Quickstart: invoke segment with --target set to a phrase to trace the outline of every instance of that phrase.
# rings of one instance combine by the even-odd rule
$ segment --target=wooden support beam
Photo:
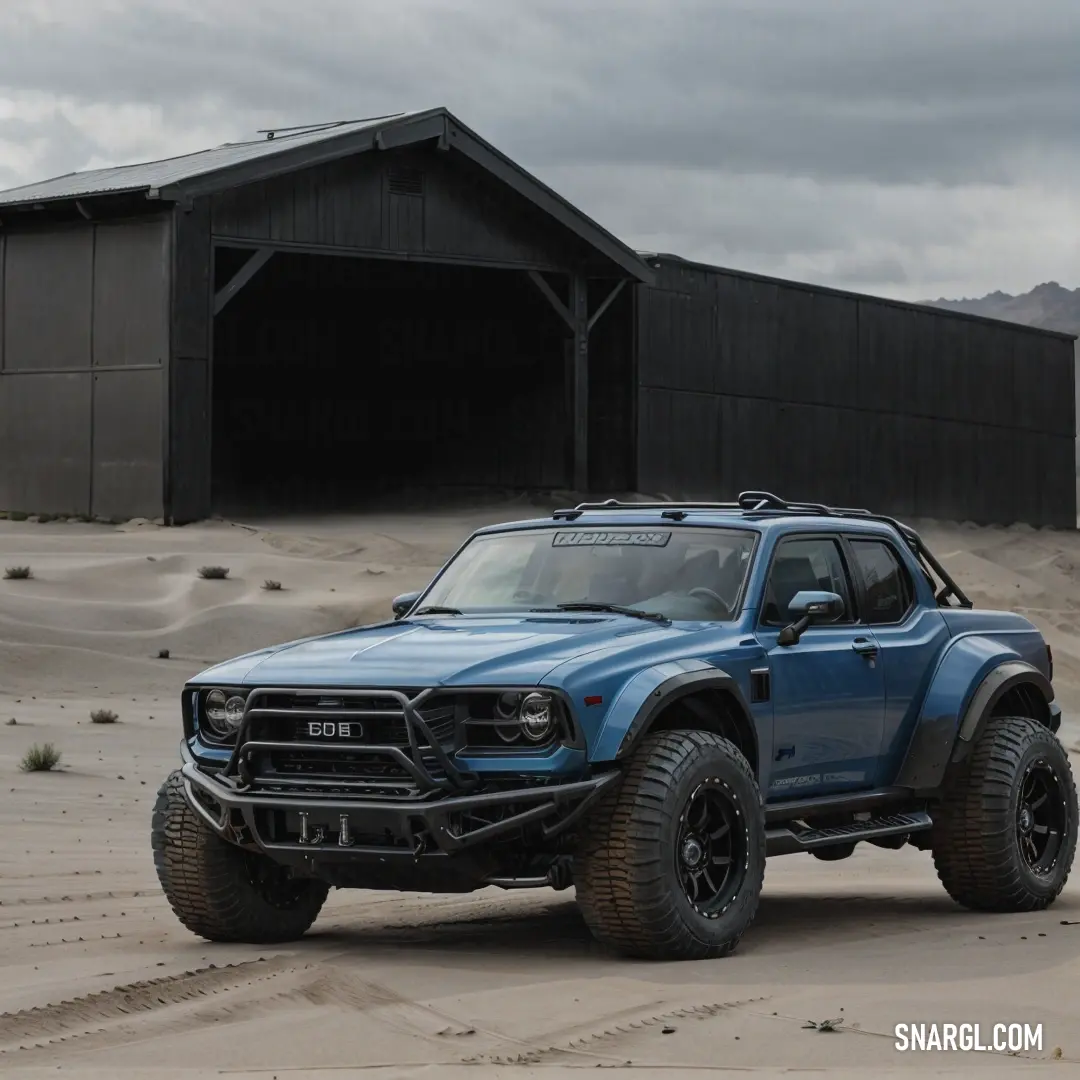
[[[588,311],[588,279],[580,271],[570,274],[569,308],[564,304],[543,276],[533,269],[527,274],[570,329],[572,338],[568,341],[567,376],[570,411],[572,416],[570,446],[574,490],[583,493],[589,491],[589,456],[588,449],[589,405],[589,335],[591,330],[619,295],[625,284],[625,280],[618,282],[590,318]]]
[[[562,302],[543,276],[537,271],[531,270],[527,272],[530,278],[571,330],[572,332],[575,326],[574,317]]]
[[[588,320],[588,329],[590,333],[594,326],[618,296],[626,283],[625,279],[619,281],[593,314]]]
[[[273,249],[259,247],[228,283],[221,288],[214,296],[213,315],[218,315],[229,301],[242,290],[259,271],[267,263],[274,253]]]

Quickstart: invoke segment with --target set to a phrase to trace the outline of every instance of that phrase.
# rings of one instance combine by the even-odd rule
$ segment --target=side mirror
[[[421,591],[413,591],[396,596],[392,601],[392,608],[395,619],[400,619],[412,608],[421,595]]]
[[[790,614],[796,617],[794,622],[784,628],[778,636],[778,645],[787,646],[796,644],[805,630],[812,624],[830,622],[839,618],[844,612],[844,602],[841,596],[835,593],[824,591],[803,590],[797,593],[790,602],[788,610]]]
[[[789,605],[789,614],[800,617],[810,616],[811,622],[826,622],[835,620],[843,614],[844,602],[841,596],[833,592],[802,590],[795,595]]]

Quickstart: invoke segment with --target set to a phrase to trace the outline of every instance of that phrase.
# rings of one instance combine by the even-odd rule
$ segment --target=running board
[[[767,852],[768,856],[810,851],[835,845],[929,830],[934,822],[925,810],[885,815],[842,825],[817,828],[807,827],[785,827],[768,829],[766,833]]]

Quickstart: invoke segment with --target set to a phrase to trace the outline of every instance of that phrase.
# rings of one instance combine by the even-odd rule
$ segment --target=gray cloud
[[[73,170],[72,162],[87,160],[108,150],[88,136],[57,108],[51,108],[47,114],[32,121],[17,116],[0,118],[0,145],[28,146],[40,148],[34,156],[36,163],[51,175]],[[25,178],[19,176],[13,168],[5,167],[2,154],[0,154],[0,183],[9,180],[12,185]]]
[[[0,100],[58,102],[51,117],[0,122],[0,181],[22,182],[2,148],[23,138],[40,144],[34,167],[64,172],[124,150],[122,159],[190,149],[193,130],[217,140],[249,136],[257,126],[369,115],[441,104],[633,243],[822,274],[839,283],[915,290],[966,278],[955,253],[969,251],[973,289],[989,274],[1021,265],[1006,255],[1010,244],[1034,261],[1022,234],[1045,228],[1036,199],[1080,228],[1080,204],[1070,190],[1080,159],[1080,5],[1074,0],[1030,0],[1022,6],[1003,0],[589,0],[397,0],[392,4],[352,0],[225,2],[218,0],[117,0],[94,6],[79,0],[7,0],[0,10]],[[108,112],[137,104],[157,107],[145,134],[109,132]],[[1046,244],[1047,276],[1080,277],[1080,258]],[[80,108],[97,110],[79,134]]]

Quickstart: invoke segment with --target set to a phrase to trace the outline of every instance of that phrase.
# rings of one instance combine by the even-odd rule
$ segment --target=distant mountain
[[[1080,288],[1070,290],[1053,281],[1038,285],[1028,293],[1015,296],[997,291],[978,299],[949,300],[944,298],[923,302],[931,306],[958,311],[1080,335]]]

